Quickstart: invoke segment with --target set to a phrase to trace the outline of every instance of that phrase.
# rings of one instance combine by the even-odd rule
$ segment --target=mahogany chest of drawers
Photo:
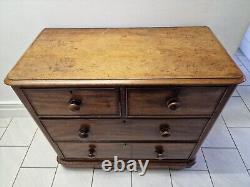
[[[122,29],[44,29],[18,62],[5,79],[5,83],[11,86],[29,111],[57,153],[59,162],[67,166],[80,167],[100,167],[101,162],[106,159],[112,160],[115,155],[124,160],[135,159],[150,160],[149,166],[156,168],[181,168],[191,166],[195,161],[195,156],[202,143],[236,86],[244,80],[244,76],[229,56],[208,27],[183,27],[181,28],[144,28]]]

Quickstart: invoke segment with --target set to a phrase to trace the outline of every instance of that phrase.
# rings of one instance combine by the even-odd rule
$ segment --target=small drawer
[[[131,155],[133,159],[156,159],[160,160],[167,159],[188,159],[190,155],[196,144],[192,143],[134,143],[130,145],[131,151]]]
[[[97,143],[93,144],[85,143],[81,143],[60,142],[58,145],[63,154],[66,158],[77,159],[113,159],[115,155],[122,159],[148,159],[152,160],[175,159],[188,159],[191,153],[194,148],[195,144],[191,143],[164,143],[160,144],[154,143]]]
[[[85,143],[77,143],[63,142],[59,142],[58,145],[63,154],[66,158],[79,159],[99,159],[114,158],[112,157],[117,156],[120,158],[130,158],[130,149],[128,145],[124,143],[98,143],[93,144]]]
[[[34,109],[38,115],[44,115],[48,116],[59,115],[70,116],[79,115],[90,116],[107,115],[118,116],[120,115],[119,94],[118,89],[105,89],[24,89],[24,92]]]
[[[155,141],[197,141],[208,120],[209,119],[140,119],[128,119],[124,120],[120,119],[56,119],[47,119],[45,120],[41,120],[43,124],[55,142],[56,141],[127,141],[125,140],[134,141],[142,141],[146,140]]]
[[[129,116],[210,116],[213,112],[219,101],[226,89],[225,87],[171,87],[167,88],[145,88],[139,89],[133,88],[127,89],[127,112]]]

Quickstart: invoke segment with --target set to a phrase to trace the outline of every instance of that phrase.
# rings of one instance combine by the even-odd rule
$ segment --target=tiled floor
[[[97,169],[72,169],[66,168],[56,162],[56,155],[55,153],[32,119],[28,117],[4,118],[0,118],[0,187],[6,187],[10,186],[19,187],[60,187],[66,187],[70,186],[75,187],[91,187],[113,186],[126,187],[152,187],[156,186],[173,187],[234,187],[250,187],[250,62],[239,50],[233,58],[246,75],[247,81],[239,86],[226,106],[197,155],[197,162],[193,167],[179,171],[169,170],[148,170],[145,176],[139,176],[137,172],[132,173],[126,172],[117,173],[111,172],[107,172]]]

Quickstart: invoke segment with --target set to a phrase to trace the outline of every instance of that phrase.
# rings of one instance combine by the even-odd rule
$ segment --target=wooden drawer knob
[[[170,130],[170,128],[168,124],[163,124],[161,125],[160,126],[160,134],[162,137],[166,137],[171,135]]]
[[[89,127],[81,127],[79,130],[79,137],[82,138],[87,138],[89,133]]]
[[[162,146],[157,146],[155,147],[156,159],[162,160],[160,159],[164,159],[164,153],[163,155],[164,151],[164,150]]]
[[[90,145],[89,148],[89,152],[88,157],[92,159],[96,157],[96,152],[95,148],[97,148],[93,145]]]
[[[166,102],[168,103],[166,103],[168,108],[171,110],[175,110],[179,108],[181,104],[180,103],[177,98],[171,98]]]
[[[76,111],[80,110],[81,102],[82,104],[81,100],[77,99],[71,99],[69,103],[69,107],[68,105],[69,110],[74,111]]]

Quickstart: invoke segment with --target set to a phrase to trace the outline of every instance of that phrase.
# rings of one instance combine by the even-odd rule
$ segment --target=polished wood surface
[[[105,142],[120,141],[197,141],[200,135],[208,120],[209,119],[125,119],[127,120],[119,119],[52,119],[45,119],[41,121],[47,130],[50,134],[54,141],[73,141],[94,142],[98,141],[100,142],[107,141]]]
[[[119,93],[117,89],[111,89],[105,88],[107,89],[25,89],[24,92],[28,97],[30,102],[38,115],[115,115],[119,116],[120,114]],[[72,103],[74,100],[79,102]],[[73,108],[75,104],[75,109]]]
[[[160,165],[159,162],[159,160],[150,160],[147,168],[150,169],[173,169],[177,170],[178,169],[189,168],[195,164],[195,160],[180,159],[176,160],[172,159],[170,160],[168,159],[164,160],[164,159],[160,161]],[[70,159],[59,157],[57,157],[57,162],[67,167],[78,168],[102,168],[102,159],[94,159],[90,161],[89,159],[80,159],[76,160],[74,159]],[[129,161],[127,160],[129,159],[124,159],[125,162]],[[145,161],[146,160],[142,160],[143,164]],[[111,162],[113,162],[112,159]]]
[[[194,143],[147,143],[148,144],[142,143],[134,143],[130,145],[132,150],[131,152],[132,156],[131,157],[135,159],[154,159],[158,160],[169,159],[188,159],[195,145]]]
[[[142,143],[100,143],[96,144],[90,143],[81,143],[60,142],[58,145],[62,151],[66,158],[90,159],[91,160],[95,158],[100,159],[104,159],[111,158],[115,155],[122,159],[126,159],[130,158],[137,159],[153,159],[157,160],[168,159],[186,159],[190,156],[191,152],[195,145],[191,143],[184,143],[186,144],[180,143],[146,143],[148,144]],[[162,155],[160,158],[158,152],[162,151]],[[91,153],[91,149],[93,149],[94,155],[90,154]]]
[[[208,27],[183,27],[181,28],[144,28],[122,29],[44,29],[8,75],[5,81],[6,84],[13,85],[52,85],[93,84],[130,84],[137,80],[139,84],[171,84],[177,85],[184,84],[233,84],[242,82],[244,78],[240,70],[235,64],[215,37],[212,32]]]
[[[120,158],[130,158],[130,148],[127,144],[123,143],[100,143],[96,144],[88,143],[79,143],[63,142],[59,142],[58,145],[62,152],[65,157],[65,158],[82,159],[90,159],[88,160],[97,159],[110,159],[114,157],[114,155],[118,156]],[[93,156],[89,155],[91,153],[91,149],[93,149],[92,151],[94,155]]]
[[[135,159],[150,160],[149,168],[171,168],[178,169],[190,166],[195,163],[195,156],[223,108],[238,84],[244,80],[244,76],[215,37],[208,27],[183,27],[181,28],[144,28],[122,29],[44,29],[5,79],[5,83],[11,86],[24,104],[58,155],[58,162],[66,166],[75,167],[91,167],[100,168],[103,159],[112,160],[115,155],[126,160]]]
[[[175,87],[171,88],[158,88],[132,89],[128,89],[127,93],[128,111],[128,116],[141,116],[146,115],[153,116],[157,115],[180,116],[197,115],[210,116],[213,112],[216,106],[222,95],[226,89],[225,87]]]

